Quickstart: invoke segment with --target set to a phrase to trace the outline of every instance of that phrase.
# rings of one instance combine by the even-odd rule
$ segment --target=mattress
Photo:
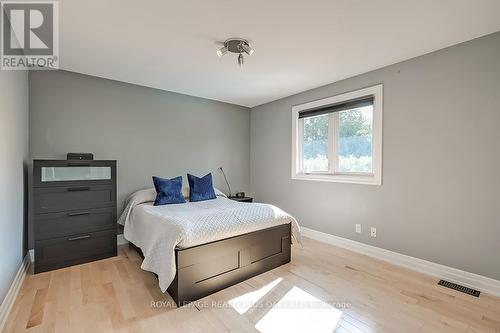
[[[297,221],[291,216],[273,205],[258,203],[242,203],[231,200],[219,194],[216,199],[197,202],[159,206],[155,206],[149,201],[131,199],[120,219],[120,223],[124,224],[124,237],[142,250],[144,258],[141,268],[158,274],[160,288],[164,293],[173,280],[176,272],[175,261],[175,248],[182,249],[223,239],[283,224],[292,223],[292,240],[300,243],[300,231]]]

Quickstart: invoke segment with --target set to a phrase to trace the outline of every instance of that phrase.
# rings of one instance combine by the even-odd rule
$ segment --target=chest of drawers
[[[117,255],[116,196],[116,161],[106,160],[79,161],[63,160],[35,160],[33,164],[33,216],[35,248],[35,273],[51,270]]]

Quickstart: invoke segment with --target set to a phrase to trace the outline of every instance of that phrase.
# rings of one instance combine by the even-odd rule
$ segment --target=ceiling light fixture
[[[218,50],[217,51],[217,55],[220,57],[224,56],[227,53],[228,49],[228,48],[224,46],[225,47],[223,47]]]
[[[250,45],[248,41],[244,39],[238,38],[231,38],[224,41],[224,46],[217,50],[217,55],[222,58],[228,51],[232,53],[238,54],[238,63],[241,67],[244,63],[244,57],[243,52],[250,56],[253,54],[254,50]]]
[[[240,45],[241,49],[250,56],[253,54],[254,50],[254,49],[249,46],[249,44],[243,43],[241,44]]]

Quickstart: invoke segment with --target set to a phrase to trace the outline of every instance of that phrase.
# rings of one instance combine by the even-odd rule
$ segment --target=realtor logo
[[[58,1],[1,1],[1,64],[0,68],[3,70],[56,69],[59,67],[59,60],[58,7]]]

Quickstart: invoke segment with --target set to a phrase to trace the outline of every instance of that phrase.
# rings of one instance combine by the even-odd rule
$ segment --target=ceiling
[[[372,70],[500,30],[500,0],[302,0],[220,0],[146,1],[114,0],[60,0],[60,68],[67,70],[251,107]],[[242,68],[237,65],[236,55],[227,55],[220,60],[216,55],[219,43],[230,37],[242,37],[251,41],[255,51]]]

